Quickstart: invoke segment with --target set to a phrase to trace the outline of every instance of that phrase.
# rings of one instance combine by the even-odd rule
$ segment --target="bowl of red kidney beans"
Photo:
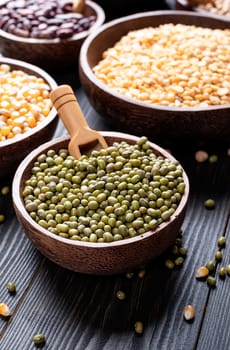
[[[89,34],[105,22],[105,13],[101,6],[90,0],[86,0],[82,12],[75,12],[73,9],[73,1],[69,0],[36,0],[8,0],[2,2],[0,6],[0,51],[3,56],[22,60],[34,64],[43,68],[62,69],[69,68],[78,63],[78,56],[82,43]]]

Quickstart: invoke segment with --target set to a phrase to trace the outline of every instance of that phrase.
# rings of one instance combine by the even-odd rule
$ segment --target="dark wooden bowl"
[[[109,22],[90,35],[83,44],[80,54],[79,63],[79,72],[82,85],[93,107],[103,116],[112,122],[116,128],[121,127],[126,131],[140,135],[144,134],[158,143],[163,144],[168,142],[201,143],[228,142],[230,137],[230,104],[205,107],[183,108],[152,105],[129,98],[117,93],[98,80],[93,72],[92,68],[101,60],[103,52],[108,48],[113,46],[122,36],[127,34],[131,30],[141,29],[150,26],[154,27],[162,24],[171,23],[179,23],[212,28],[230,28],[230,22],[215,18],[187,11],[154,11],[150,12],[140,13],[122,18]]]
[[[93,243],[78,241],[74,241],[57,236],[51,233],[37,224],[30,216],[25,208],[22,197],[22,191],[26,181],[29,177],[31,173],[31,168],[33,163],[39,154],[43,153],[52,148],[57,151],[61,148],[67,148],[70,137],[62,137],[42,145],[27,156],[19,166],[13,181],[13,202],[17,217],[27,235],[41,253],[54,262],[68,269],[83,273],[107,275],[128,271],[147,262],[163,253],[176,238],[183,221],[189,193],[189,183],[185,171],[183,176],[186,186],[185,192],[178,207],[170,220],[159,225],[154,231],[150,231],[136,237],[109,243]],[[126,134],[111,132],[102,132],[110,146],[115,141],[126,141],[133,144],[139,138]],[[155,154],[160,155],[169,159],[174,159],[170,154],[156,144],[150,143]]]
[[[0,165],[1,163],[0,177],[8,176],[12,175],[23,158],[35,148],[41,144],[51,139],[56,128],[58,120],[57,114],[55,108],[52,108],[49,115],[40,123],[35,127],[29,131],[17,137],[3,141],[0,141]],[[21,70],[27,73],[35,76],[42,77],[45,81],[50,87],[50,90],[54,89],[57,85],[53,78],[43,70],[35,66],[22,61],[6,58],[0,57],[0,64],[7,64],[12,68],[10,69]]]
[[[0,52],[5,56],[17,59],[20,59],[38,66],[49,69],[68,69],[73,66],[76,67],[77,65],[80,48],[83,42],[90,32],[92,32],[104,23],[105,17],[104,11],[101,6],[90,0],[86,0],[86,5],[84,11],[84,15],[88,16],[93,15],[97,17],[96,21],[90,29],[75,35],[71,38],[67,40],[53,39],[45,39],[25,38],[14,35],[0,29]],[[0,7],[5,5],[1,4]],[[4,2],[10,1],[8,0]]]
[[[228,16],[221,15],[208,10],[202,9],[196,6],[192,5],[190,0],[176,0],[175,3],[175,5],[177,10],[188,11],[193,11],[199,14],[202,14],[210,16],[228,21],[230,21],[230,17]]]

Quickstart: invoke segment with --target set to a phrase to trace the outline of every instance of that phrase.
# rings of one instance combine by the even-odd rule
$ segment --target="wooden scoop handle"
[[[51,91],[50,96],[51,100],[63,122],[71,137],[72,138],[78,133],[80,129],[89,129],[87,122],[82,112],[78,102],[71,87],[68,85],[62,85]]]

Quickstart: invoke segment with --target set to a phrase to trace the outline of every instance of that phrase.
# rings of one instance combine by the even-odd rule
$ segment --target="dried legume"
[[[195,308],[191,305],[186,305],[183,310],[183,314],[186,321],[190,321],[194,319],[195,315]]]
[[[205,266],[201,266],[197,269],[196,274],[196,278],[198,279],[202,279],[206,278],[209,274],[209,269]]]
[[[7,283],[7,288],[10,294],[11,293],[13,294],[16,293],[16,287],[15,283],[14,283],[11,281]]]
[[[45,343],[45,335],[41,333],[39,334],[37,334],[33,336],[33,341],[35,345],[40,345]]]
[[[220,105],[230,103],[230,68],[228,64],[230,60],[230,30],[212,29],[189,25],[168,23],[154,28],[152,27],[131,31],[120,39],[115,45],[104,52],[101,60],[93,69],[96,77],[112,89],[123,95],[146,103],[166,106],[185,107],[191,107],[215,105]]]
[[[195,153],[195,158],[197,162],[202,163],[200,162],[205,162],[208,158],[209,157],[207,152],[202,150],[200,150]]]
[[[126,295],[124,291],[120,290],[119,289],[116,293],[116,297],[120,300],[124,300],[126,297]]]
[[[8,317],[12,314],[11,313],[10,309],[8,305],[4,303],[0,303],[0,316],[4,317]]]
[[[211,276],[208,276],[206,282],[207,280],[207,284],[208,286],[213,288],[216,287],[216,281],[215,277]]]
[[[229,0],[205,0],[207,1],[201,0],[190,0],[191,5],[197,7],[198,9],[207,11],[214,14],[222,15],[226,16],[230,16],[230,4]]]
[[[215,206],[215,201],[214,200],[210,198],[210,199],[205,200],[204,204],[205,208],[209,209],[213,209]]]
[[[41,0],[34,1],[32,0],[12,0],[0,8],[0,29],[15,35],[26,38],[49,39],[59,38],[60,39],[68,39],[72,37],[76,34],[87,30],[95,23],[96,17],[95,15],[86,16],[81,13],[73,12],[73,2],[68,0],[49,0],[51,1]]]
[[[224,267],[220,267],[218,270],[218,274],[220,278],[224,279],[226,276],[226,269]]]
[[[27,180],[23,192],[25,207],[33,219],[42,227],[57,235],[74,240],[81,240],[91,242],[110,242],[133,237],[154,229],[165,220],[169,220],[178,206],[184,191],[183,169],[178,162],[155,155],[152,151],[146,137],[142,137],[136,144],[130,145],[125,142],[116,142],[108,148],[92,152],[91,156],[84,155],[78,160],[69,155],[68,151],[62,149],[57,152],[50,150],[45,154],[41,154],[33,165],[31,177]],[[164,186],[160,185],[162,179],[166,180]],[[170,188],[165,184],[170,183]]]
[[[136,323],[135,321],[134,328],[136,333],[138,334],[142,334],[144,330],[143,322],[139,321],[137,321]]]
[[[51,101],[49,97],[50,87],[44,80],[43,78],[18,70],[11,70],[10,66],[6,64],[0,64],[0,80],[1,84],[0,89],[0,141],[2,141],[13,138],[34,128],[34,127],[48,116],[52,107]]]

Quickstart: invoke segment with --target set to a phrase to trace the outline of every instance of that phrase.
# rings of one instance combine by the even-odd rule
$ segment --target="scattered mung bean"
[[[222,252],[221,251],[217,251],[215,254],[215,258],[218,262],[222,260]]]
[[[15,286],[14,282],[10,281],[7,283],[7,288],[9,292],[9,293],[13,294],[16,293],[16,284]]]
[[[5,215],[4,214],[0,214],[0,224],[4,222],[5,220]]]
[[[209,209],[213,209],[215,206],[215,200],[210,198],[210,199],[205,200],[204,204],[205,208]]]
[[[218,160],[218,156],[214,154],[212,155],[210,155],[208,159],[209,161],[209,163],[216,163]]]
[[[174,269],[175,265],[173,261],[169,259],[166,259],[165,264],[166,268],[170,270]]]
[[[207,280],[207,284],[208,286],[213,288],[216,287],[216,278],[212,276],[208,276],[206,282]]]
[[[33,341],[35,345],[40,345],[45,343],[45,335],[41,333],[37,334],[33,336]]]
[[[119,289],[116,293],[116,297],[120,300],[124,300],[126,297],[126,295],[124,291],[120,290]]]
[[[209,263],[206,264],[207,269],[208,267],[209,272],[213,272],[215,269],[216,265],[215,261],[211,260],[207,262]]]
[[[224,247],[226,243],[226,239],[225,236],[221,236],[221,238],[220,236],[217,242],[217,243],[219,247],[219,248],[223,248]]]
[[[136,333],[138,334],[142,334],[144,330],[143,322],[139,321],[137,321],[136,323],[135,321],[134,328]]]
[[[8,186],[3,186],[1,189],[1,193],[4,197],[5,196],[10,192],[10,187]]]
[[[224,279],[226,276],[226,269],[224,267],[220,267],[218,270],[218,274],[220,278]]]

